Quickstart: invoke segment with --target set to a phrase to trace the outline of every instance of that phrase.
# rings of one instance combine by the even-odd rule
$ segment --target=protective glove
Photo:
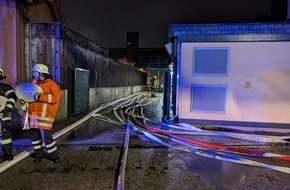
[[[26,112],[28,109],[28,103],[23,102],[25,103],[21,104],[21,110]]]

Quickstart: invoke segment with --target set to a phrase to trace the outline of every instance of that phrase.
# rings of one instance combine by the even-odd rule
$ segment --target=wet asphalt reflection
[[[189,170],[190,171],[206,177],[211,180],[213,185],[218,188],[222,188],[222,184],[226,184],[230,185],[241,182],[245,179],[249,170],[248,168],[242,165],[228,162],[215,160],[208,158],[200,158],[202,157],[194,159],[191,160],[188,168]]]

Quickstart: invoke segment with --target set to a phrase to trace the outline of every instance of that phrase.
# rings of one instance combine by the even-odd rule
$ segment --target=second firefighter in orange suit
[[[39,94],[35,94],[35,101],[30,103],[29,102],[28,110],[30,129],[30,136],[34,151],[34,162],[36,163],[40,162],[44,156],[44,152],[46,151],[49,160],[51,160],[55,163],[61,162],[60,160],[55,140],[53,139],[51,131],[58,108],[61,96],[61,92],[59,86],[53,81],[51,76],[46,65],[42,64],[34,64],[32,71],[33,79],[34,83],[42,88],[43,93]]]

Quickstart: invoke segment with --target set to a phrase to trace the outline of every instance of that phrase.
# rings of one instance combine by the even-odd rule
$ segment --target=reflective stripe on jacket
[[[1,82],[0,83],[0,119],[3,121],[11,121],[11,119],[12,111],[15,105],[17,98],[15,93],[13,87],[5,83]]]
[[[51,130],[58,108],[59,104],[59,101],[61,97],[61,92],[59,86],[51,79],[46,79],[46,80],[35,83],[38,85],[42,88],[43,92],[39,97],[39,98],[36,102],[29,103],[28,110],[30,126],[30,128],[39,128],[47,130]]]

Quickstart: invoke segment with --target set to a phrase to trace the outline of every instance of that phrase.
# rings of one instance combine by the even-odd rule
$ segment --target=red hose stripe
[[[184,140],[184,141],[192,143],[197,145],[214,149],[236,152],[250,154],[259,156],[263,156],[264,152],[257,151],[245,149],[239,148],[230,147],[214,144],[206,143],[190,139],[183,137],[178,136],[165,132],[157,130],[147,125],[145,125],[139,122],[134,118],[133,118],[134,120],[138,125],[143,127],[152,132],[160,133],[165,134],[171,137],[173,137],[180,140]]]

